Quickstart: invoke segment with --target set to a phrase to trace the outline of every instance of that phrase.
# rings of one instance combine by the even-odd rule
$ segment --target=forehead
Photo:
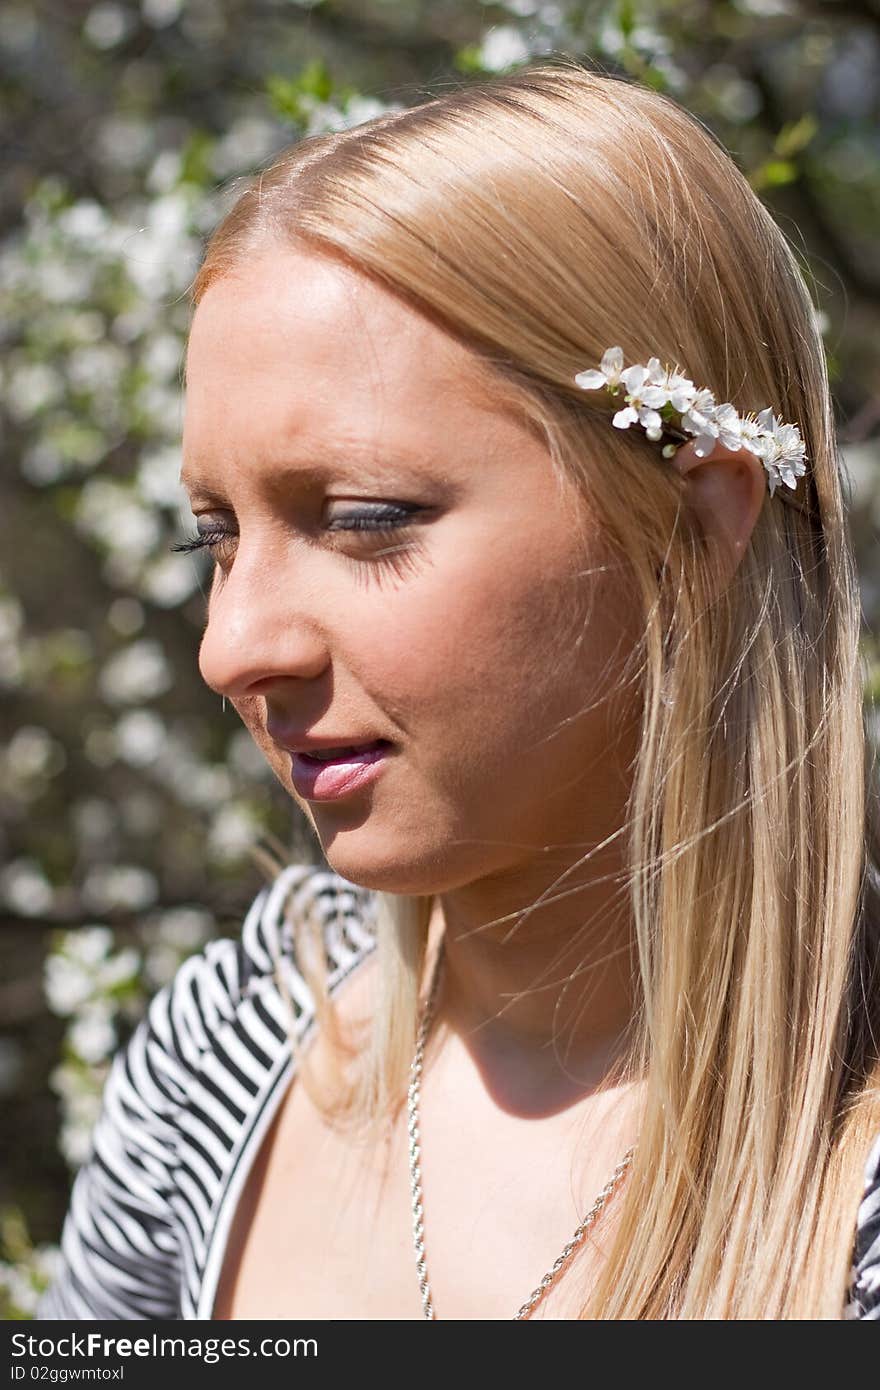
[[[242,448],[273,453],[280,442],[333,440],[340,443],[402,442],[497,427],[505,407],[488,365],[447,331],[387,289],[333,257],[281,246],[265,249],[234,272],[210,284],[194,315],[187,355],[184,437],[185,475],[198,472],[200,457]]]

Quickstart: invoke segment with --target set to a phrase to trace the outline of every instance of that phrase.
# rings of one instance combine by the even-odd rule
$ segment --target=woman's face
[[[207,685],[232,702],[279,780],[308,814],[331,866],[354,883],[401,893],[444,892],[488,875],[516,873],[552,845],[573,857],[618,824],[633,750],[634,710],[620,698],[607,699],[633,640],[635,611],[618,568],[602,553],[596,527],[576,525],[578,495],[555,477],[547,451],[531,431],[480,387],[473,357],[460,343],[385,290],[331,257],[275,245],[208,289],[195,313],[188,350],[183,475],[200,532],[208,533],[216,563],[199,663]],[[383,738],[391,743],[370,781],[326,800],[296,793],[289,748],[311,737],[346,746]]]

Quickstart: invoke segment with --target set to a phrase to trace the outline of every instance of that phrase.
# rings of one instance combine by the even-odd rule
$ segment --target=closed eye
[[[324,530],[329,532],[350,531],[366,531],[374,535],[395,535],[409,524],[421,507],[399,503],[384,503],[372,509],[338,514],[330,518]],[[228,542],[236,540],[236,533],[213,523],[175,543],[170,549],[188,556],[194,550],[209,550],[213,556]]]

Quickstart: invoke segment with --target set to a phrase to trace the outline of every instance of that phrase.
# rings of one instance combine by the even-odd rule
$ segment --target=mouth
[[[353,792],[374,781],[387,763],[389,754],[394,745],[386,739],[379,739],[368,743],[315,750],[309,753],[291,752],[292,781],[297,793],[305,799],[318,801],[331,800]]]

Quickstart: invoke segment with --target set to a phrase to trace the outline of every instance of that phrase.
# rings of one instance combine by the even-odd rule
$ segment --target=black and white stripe
[[[287,867],[256,899],[246,917],[240,940],[218,939],[189,959],[151,1002],[147,1015],[111,1065],[89,1158],[76,1176],[61,1239],[62,1269],[36,1308],[37,1319],[210,1319],[231,1222],[244,1182],[295,1070],[286,1025],[287,1008],[274,978],[274,958],[281,960],[293,1004],[297,1038],[306,1041],[314,1024],[314,1002],[294,958],[289,920],[316,913],[325,945],[330,990],[335,990],[375,946],[371,894],[328,870],[299,865]],[[853,1280],[845,1317],[880,1319],[880,1138],[869,1155],[854,1247]]]
[[[37,1306],[38,1319],[210,1319],[230,1223],[244,1179],[293,1073],[286,1006],[275,983],[273,954],[282,961],[294,1011],[297,1038],[306,1039],[314,1018],[314,1001],[295,963],[288,917],[317,914],[326,948],[329,987],[333,991],[376,945],[370,922],[370,895],[328,870],[290,865],[257,897],[245,919],[240,940],[218,939],[188,960],[155,999],[126,1047],[114,1059],[93,1136],[91,1156],[77,1174],[61,1239],[62,1269]]]

